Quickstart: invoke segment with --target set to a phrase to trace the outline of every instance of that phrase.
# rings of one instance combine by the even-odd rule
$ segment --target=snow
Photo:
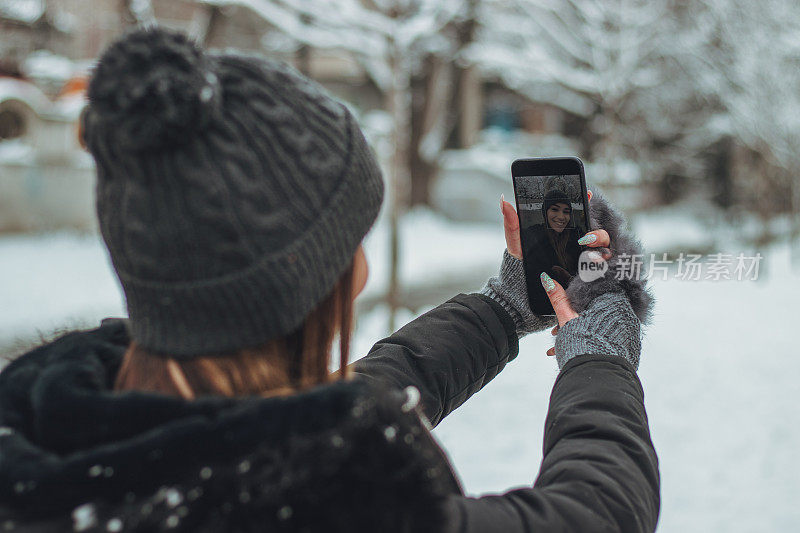
[[[22,65],[24,73],[31,78],[36,79],[49,79],[61,81],[65,81],[71,77],[75,72],[77,68],[76,63],[66,57],[58,55],[46,50],[38,50],[28,55]]]
[[[648,211],[645,215],[633,218],[629,223],[637,235],[642,241],[646,252],[656,253],[682,251],[691,252],[706,250],[713,248],[719,231],[712,232],[707,229],[711,221],[705,220],[689,206],[684,206],[684,216],[676,217],[671,209],[657,210]]]
[[[585,169],[586,175],[604,178],[613,175],[614,183],[618,185],[636,185],[642,182],[642,169],[640,164],[634,161],[627,159],[620,158],[612,161],[600,160],[593,163],[585,163]]]
[[[512,154],[518,154],[516,158],[549,156],[574,154],[578,152],[578,147],[575,141],[557,134],[527,133],[519,131],[510,132],[494,128],[489,128],[481,131],[479,141],[470,148],[457,150],[448,150],[443,153],[440,162],[443,172],[481,172],[509,183]]]
[[[0,164],[9,165],[9,164],[18,165],[25,165],[30,164],[34,161],[35,155],[34,149],[31,145],[24,143],[17,139],[0,142]]]
[[[414,65],[415,54],[422,50],[434,53],[445,51],[448,45],[439,34],[442,29],[462,15],[464,4],[457,0],[422,0],[409,4],[391,2],[387,4],[380,2],[368,6],[360,0],[316,0],[312,2],[300,0],[199,0],[203,4],[222,7],[227,6],[237,6],[247,8],[280,31],[298,42],[323,50],[337,50],[352,53],[379,88],[388,92],[392,84],[392,68],[393,56]]]
[[[0,17],[7,18],[28,24],[32,24],[45,14],[45,0],[0,0]]]
[[[17,341],[26,341],[61,328],[95,326],[103,316],[124,316],[125,308],[118,284],[110,267],[107,253],[97,236],[60,233],[50,235],[6,237],[0,239],[0,304],[0,346],[7,346]]]
[[[82,92],[72,93],[51,101],[37,86],[29,82],[0,76],[0,103],[9,100],[17,100],[31,108],[37,115],[51,119],[65,121],[76,121],[86,103],[86,98]],[[64,58],[44,52],[37,59],[30,64],[31,76],[44,80],[58,80],[58,86],[70,76],[87,70],[86,62],[72,62]]]
[[[14,280],[0,285],[0,344],[0,348],[66,327],[86,327],[96,325],[105,316],[122,316],[125,312],[124,301],[119,284],[111,268],[108,255],[99,236],[91,234],[56,233],[33,236],[0,237],[0,280]],[[489,275],[499,266],[499,260],[492,256],[475,256],[475,249],[496,249],[504,245],[504,238],[495,229],[482,224],[460,224],[438,217],[428,210],[416,209],[406,214],[401,229],[402,248],[401,283],[410,283],[426,279],[446,281],[455,275],[468,276],[477,271],[476,280]],[[388,257],[389,241],[385,228],[375,226],[366,237],[365,244],[369,266],[369,280],[361,296],[375,298],[384,293],[389,279],[389,264],[383,259]],[[477,282],[473,290],[481,288]]]
[[[78,93],[73,93],[63,96],[54,102],[47,116],[76,121],[79,119],[81,113],[87,104],[87,100],[84,93],[80,92]]]
[[[532,157],[562,154],[566,155],[578,153],[574,142],[560,135],[546,134],[513,133],[494,128],[481,131],[479,142],[467,149],[454,149],[443,151],[439,160],[440,170],[431,187],[431,202],[437,209],[455,220],[479,220],[490,223],[497,219],[500,193],[505,194],[506,198],[513,202],[513,187],[509,177],[511,162],[515,157]]]
[[[711,31],[703,22],[711,22],[718,31],[714,35],[719,41],[719,51],[708,45],[709,54],[716,54],[706,64],[712,67],[705,72],[705,84],[721,101],[729,113],[734,132],[743,143],[762,153],[775,164],[795,174],[800,166],[800,96],[795,88],[800,80],[798,76],[797,59],[800,52],[800,41],[797,37],[800,26],[800,3],[781,0],[772,0],[756,4],[740,1],[710,3],[697,25]]]
[[[44,93],[33,84],[12,78],[4,77],[0,77],[0,102],[13,99],[21,101],[37,112],[42,112],[50,105],[50,101]]]
[[[73,531],[84,531],[88,530],[96,525],[97,521],[95,508],[93,504],[88,503],[75,508],[72,513],[73,523]]]
[[[738,532],[795,530],[800,520],[800,484],[794,451],[800,448],[800,408],[796,379],[800,366],[793,336],[799,277],[792,267],[787,243],[758,250],[765,256],[759,281],[653,281],[657,302],[653,324],[646,330],[640,370],[653,439],[659,453],[662,481],[662,509],[659,531]],[[547,331],[522,338],[519,355],[494,381],[439,425],[433,432],[448,452],[469,494],[501,493],[513,487],[529,486],[535,479],[542,457],[542,432],[550,391],[558,371],[554,360],[544,354],[554,341]],[[14,335],[24,338],[65,326],[95,324],[104,316],[120,316],[125,309],[104,248],[97,236],[62,234],[0,238],[0,346]],[[466,224],[447,221],[427,210],[413,210],[401,223],[404,242],[403,280],[416,283],[442,280],[457,273],[473,272],[476,284],[464,287],[464,292],[479,289],[485,277],[496,272],[504,245],[499,214],[496,224]],[[633,217],[631,222],[650,251],[715,245],[720,250],[736,249],[736,227],[714,228],[688,205]],[[371,275],[363,297],[376,295],[386,282],[388,239],[383,219],[364,240]],[[365,355],[373,343],[386,335],[386,309],[381,305],[358,318],[352,353]],[[416,316],[404,310],[399,317],[402,324]],[[82,509],[75,520],[88,520],[91,514]],[[210,468],[200,474],[211,477]]]
[[[424,208],[416,208],[406,213],[401,225],[401,283],[412,284],[425,280],[443,279],[476,269],[487,272],[493,272],[494,268],[499,266],[499,259],[490,255],[475,254],[477,250],[495,250],[504,245],[504,236],[495,229],[484,224],[468,224],[449,221]],[[371,231],[365,244],[370,271],[370,278],[365,289],[366,294],[383,291],[388,285],[389,266],[382,259],[388,256],[389,244],[388,233],[377,226]],[[498,207],[497,219],[499,224],[501,219]]]
[[[131,12],[140,24],[147,24],[155,22],[154,9],[150,0],[131,0],[129,6]]]

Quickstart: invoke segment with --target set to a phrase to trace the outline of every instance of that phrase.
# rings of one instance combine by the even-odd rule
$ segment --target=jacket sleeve
[[[513,320],[500,304],[485,295],[462,293],[415,319],[390,336],[377,342],[365,357],[350,366],[354,373],[390,386],[402,388],[413,386],[419,390],[423,412],[434,426],[496,376],[518,353],[518,338]]]
[[[454,533],[492,532],[519,533],[533,531],[580,531],[653,532],[656,526],[660,505],[660,482],[657,456],[650,438],[641,385],[632,366],[622,358],[585,354],[569,361],[559,375],[552,391],[545,429],[543,459],[539,475],[533,487],[513,490],[504,494],[472,498],[452,495],[446,505],[450,519],[448,531]]]

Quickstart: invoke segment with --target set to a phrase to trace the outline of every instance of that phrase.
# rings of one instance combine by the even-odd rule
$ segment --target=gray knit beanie
[[[385,190],[377,162],[349,110],[316,84],[285,64],[242,53],[204,51],[182,34],[158,28],[133,32],[110,46],[100,58],[89,85],[89,106],[83,117],[85,141],[97,164],[97,207],[100,229],[127,298],[132,339],[150,351],[186,358],[203,354],[224,353],[257,345],[296,330],[317,304],[329,294],[377,217]]]

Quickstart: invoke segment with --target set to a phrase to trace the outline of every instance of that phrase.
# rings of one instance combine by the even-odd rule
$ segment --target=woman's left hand
[[[522,248],[520,234],[519,218],[513,206],[501,197],[501,211],[503,215],[505,238],[509,254],[518,259],[522,260]],[[581,244],[591,248],[598,248],[603,260],[607,260],[611,258],[612,254],[608,247],[611,245],[610,237],[606,230],[602,229],[595,229],[582,236],[578,242]],[[591,190],[587,191],[588,200],[591,202],[592,194]],[[558,331],[558,325],[552,329],[552,334],[556,335]],[[548,355],[552,355],[549,350]]]

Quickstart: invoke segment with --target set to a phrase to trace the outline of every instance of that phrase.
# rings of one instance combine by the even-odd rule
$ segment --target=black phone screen
[[[535,313],[541,315],[554,315],[553,308],[541,284],[540,275],[545,272],[565,288],[578,272],[580,254],[585,248],[576,242],[590,230],[586,186],[582,163],[576,158],[517,159],[512,166],[512,173],[519,220],[523,259],[530,306]]]

